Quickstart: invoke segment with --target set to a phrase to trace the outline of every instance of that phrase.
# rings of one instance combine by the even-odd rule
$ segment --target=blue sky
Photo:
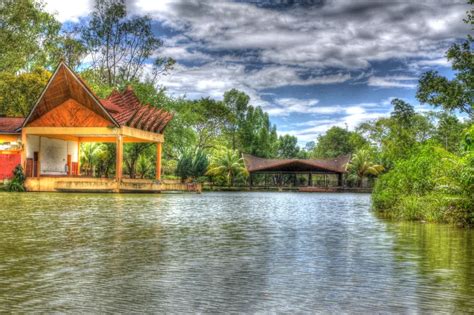
[[[407,100],[421,110],[426,110],[430,107],[419,105],[415,98],[417,77],[425,71],[433,69],[449,76],[453,76],[443,54],[455,39],[464,38],[470,28],[462,22],[468,7],[464,1],[440,1],[324,0],[292,1],[288,0],[252,1],[135,0],[126,2],[131,14],[148,14],[153,20],[155,33],[165,42],[160,55],[173,57],[178,62],[171,74],[161,78],[160,83],[174,96],[185,95],[190,98],[207,97],[221,98],[224,92],[232,88],[243,90],[251,96],[251,103],[263,107],[269,114],[281,134],[286,133],[297,136],[301,144],[313,140],[332,125],[353,128],[363,121],[386,115],[391,111],[390,100],[396,97]],[[70,1],[58,0],[46,0],[46,8],[62,22],[76,22],[91,11],[92,2],[85,0]]]

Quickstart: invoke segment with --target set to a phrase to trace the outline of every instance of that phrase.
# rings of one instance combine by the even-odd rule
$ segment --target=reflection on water
[[[353,194],[243,193],[219,193],[171,195],[4,194],[0,195],[0,311],[87,312],[241,312],[275,311],[284,312],[474,312],[474,231],[439,225],[408,224],[392,223],[376,218],[370,211],[370,196]]]

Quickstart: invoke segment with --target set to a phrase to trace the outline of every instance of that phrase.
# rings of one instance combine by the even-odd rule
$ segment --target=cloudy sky
[[[137,0],[128,2],[130,13],[147,14],[152,17],[156,34],[164,40],[165,46],[160,54],[174,58],[179,62],[171,74],[160,80],[172,95],[185,95],[190,98],[209,96],[220,99],[226,90],[237,88],[250,94],[252,104],[262,106],[268,113],[280,132],[298,136],[301,144],[310,141],[333,125],[352,128],[361,122],[388,114],[391,110],[390,101],[393,97],[403,98],[422,110],[428,108],[419,105],[415,98],[417,78],[424,71],[435,69],[448,76],[452,74],[443,55],[453,40],[465,37],[470,30],[462,21],[468,8],[465,1],[423,0],[403,1],[363,0],[359,1],[347,0],[266,0],[204,1],[182,0]],[[92,2],[87,0],[47,0],[47,9],[63,22],[76,22],[91,11]]]

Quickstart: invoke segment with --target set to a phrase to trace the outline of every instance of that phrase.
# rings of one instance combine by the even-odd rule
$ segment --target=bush
[[[420,151],[408,158],[397,162],[392,170],[380,177],[375,186],[372,197],[374,208],[390,218],[405,220],[421,220],[435,222],[454,223],[464,225],[472,225],[474,221],[474,198],[473,189],[474,177],[473,173],[474,167],[474,159],[471,152],[462,157],[452,154],[441,148],[428,145],[423,147]]]
[[[24,192],[25,190],[24,183],[26,178],[24,174],[23,169],[21,165],[17,165],[13,171],[13,175],[14,175],[12,179],[8,185],[8,190],[12,192]]]

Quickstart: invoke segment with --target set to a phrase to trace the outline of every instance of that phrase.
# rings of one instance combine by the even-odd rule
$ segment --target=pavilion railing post
[[[116,141],[116,180],[119,181],[122,179],[122,175],[123,157],[123,137],[122,135],[118,135]]]
[[[161,178],[161,160],[162,150],[162,146],[161,142],[157,142],[156,145],[156,167],[155,178],[156,180],[160,180]]]

